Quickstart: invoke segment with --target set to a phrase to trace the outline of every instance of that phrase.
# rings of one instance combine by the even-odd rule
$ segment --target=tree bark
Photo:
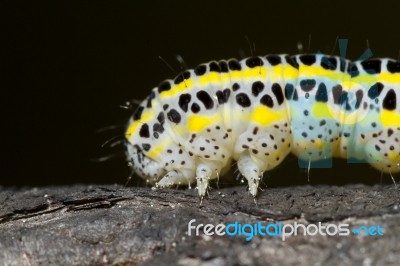
[[[66,186],[22,189],[0,188],[0,265],[200,265],[309,265],[318,263],[322,265],[354,264],[373,265],[396,265],[400,260],[400,207],[399,191],[394,185],[382,186],[349,185],[345,186],[304,186],[268,188],[261,192],[256,202],[247,192],[245,186],[238,186],[211,190],[209,195],[203,201],[201,206],[195,189],[176,190],[172,189],[156,190],[140,187],[126,187],[109,185],[97,186]],[[290,236],[284,241],[278,236],[256,236],[250,241],[246,241],[245,236],[196,236],[187,234],[188,222],[196,218],[194,225],[209,223],[215,225],[222,223],[227,224],[237,221],[241,223],[270,223],[280,221],[284,223],[300,222],[304,224],[321,222],[330,223],[348,223],[351,227],[380,225],[384,230],[384,236],[357,236],[352,233],[348,236]]]

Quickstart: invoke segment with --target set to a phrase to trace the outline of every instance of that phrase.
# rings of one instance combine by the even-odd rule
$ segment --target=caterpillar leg
[[[213,173],[211,168],[205,164],[203,163],[201,163],[197,166],[196,173],[197,186],[198,192],[200,197],[204,197],[205,194],[208,187],[209,181],[211,178]]]
[[[203,161],[205,162],[200,162],[197,167],[196,172],[197,187],[199,195],[202,199],[204,197],[208,187],[209,183],[209,181],[217,178],[219,173],[221,172],[221,166],[219,162],[209,161]]]
[[[249,186],[249,191],[254,198],[257,194],[258,189],[260,178],[261,180],[261,171],[259,167],[253,158],[248,154],[241,156],[238,161],[238,168],[242,175],[247,179]]]
[[[167,173],[160,181],[156,183],[156,187],[163,188],[170,187],[174,185],[181,185],[188,184],[190,188],[190,183],[194,183],[195,180],[194,177],[185,176],[185,174],[180,171],[174,170],[172,170]]]

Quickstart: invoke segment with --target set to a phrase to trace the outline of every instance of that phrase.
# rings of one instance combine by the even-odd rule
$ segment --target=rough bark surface
[[[261,192],[256,204],[243,186],[232,187],[212,190],[201,206],[195,190],[155,190],[137,187],[129,188],[108,185],[32,188],[22,189],[0,188],[0,265],[209,265],[362,265],[397,265],[400,260],[400,204],[399,191],[394,185],[382,186],[349,185],[345,186],[299,186],[267,189]],[[326,222],[336,223],[345,222],[352,226],[379,225],[384,228],[384,236],[293,236],[284,241],[279,237],[255,237],[249,242],[243,237],[187,236],[187,224],[192,219],[196,219],[196,223],[227,224],[236,221],[244,223],[271,222],[275,221],[311,223]]]

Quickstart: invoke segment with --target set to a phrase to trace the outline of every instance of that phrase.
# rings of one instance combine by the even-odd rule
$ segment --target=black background
[[[331,53],[337,37],[349,39],[347,58],[355,60],[366,50],[367,40],[375,57],[398,57],[400,47],[399,8],[388,2],[294,1],[134,1],[50,1],[46,3],[35,1],[18,2],[14,1],[0,3],[1,21],[0,25],[1,51],[0,66],[1,88],[0,185],[40,185],[82,183],[124,183],[129,172],[121,148],[100,148],[101,143],[112,137],[123,134],[123,128],[97,133],[99,129],[113,125],[124,125],[131,112],[118,107],[131,99],[142,100],[154,86],[164,79],[174,77],[182,66],[176,59],[176,55],[182,56],[189,68],[214,59],[242,58],[251,54],[245,35],[255,47],[255,54],[283,53],[296,54],[298,43],[302,43],[305,51]],[[352,182],[379,183],[380,173],[368,166],[350,165],[337,161],[333,169],[311,170],[311,183],[340,183]],[[285,161],[283,166],[269,174],[265,182],[269,185],[281,184],[307,183],[307,174],[302,170],[298,170],[296,160]],[[119,151],[120,155],[101,164],[90,160],[112,154]],[[171,71],[157,56],[162,56],[176,71]],[[384,176],[384,181],[391,182],[389,176]],[[308,50],[310,34],[312,42]],[[339,54],[337,46],[334,53]]]

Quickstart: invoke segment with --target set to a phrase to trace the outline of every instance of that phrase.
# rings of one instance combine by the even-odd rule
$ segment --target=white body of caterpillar
[[[279,165],[290,152],[306,161],[313,162],[333,157],[350,158],[367,162],[382,172],[395,173],[400,171],[400,63],[390,59],[373,59],[354,63],[339,57],[317,54],[305,55],[273,55],[247,58],[240,61],[234,59],[198,65],[194,70],[185,70],[173,80],[166,80],[152,90],[148,98],[141,103],[130,120],[126,132],[128,157],[136,173],[149,182],[161,187],[183,184],[197,183],[198,194],[204,197],[210,180],[217,178],[236,161],[240,172],[248,181],[250,193],[255,196],[263,173]]]

